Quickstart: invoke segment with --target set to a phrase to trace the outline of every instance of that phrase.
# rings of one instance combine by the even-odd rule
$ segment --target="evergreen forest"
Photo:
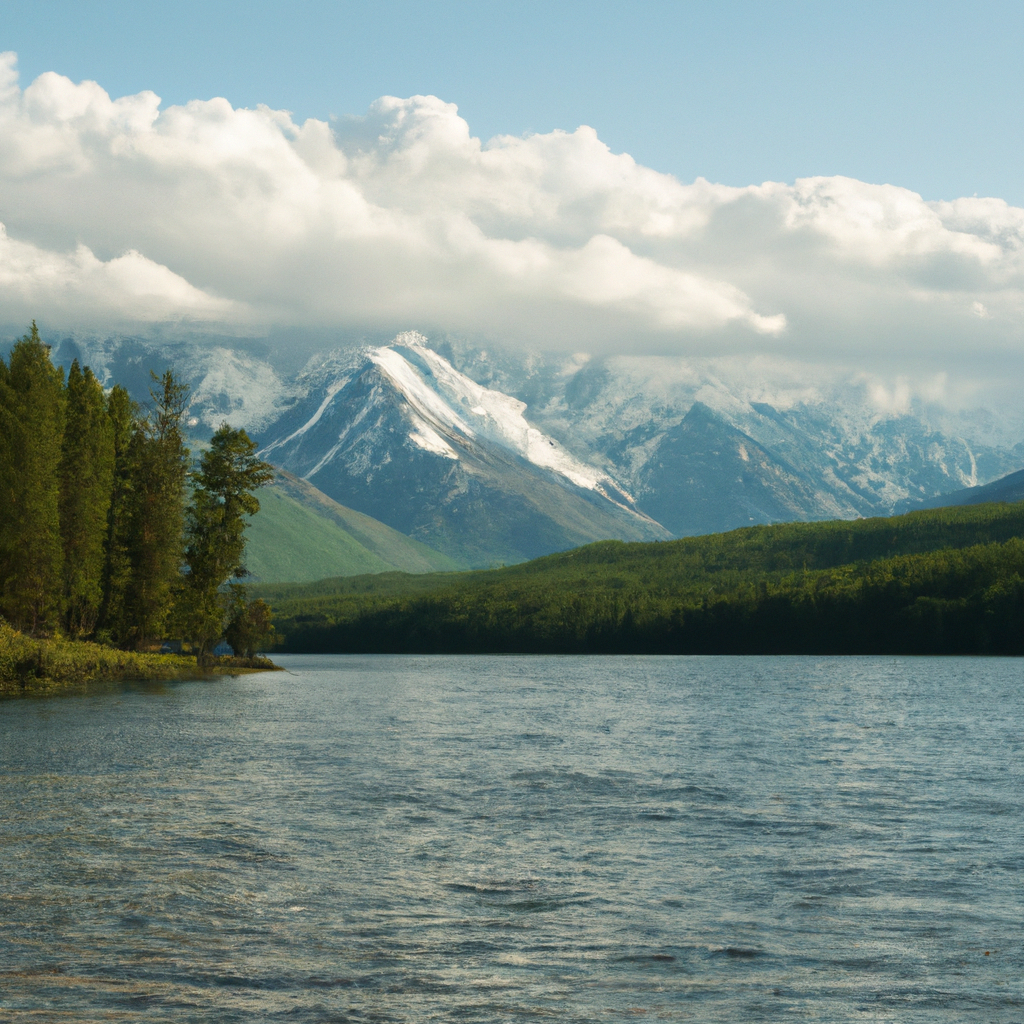
[[[1024,503],[999,503],[916,512],[897,517],[751,527],[727,533],[659,543],[602,542],[499,570],[414,576],[395,573],[258,589],[274,606],[283,649],[296,652],[729,654],[1024,654]]]
[[[0,614],[8,626],[26,636],[75,641],[90,640],[126,651],[147,651],[167,637],[183,638],[202,664],[226,631],[236,640],[236,651],[250,656],[269,639],[269,608],[248,600],[242,583],[245,524],[260,507],[254,492],[271,477],[272,469],[256,457],[256,446],[243,431],[222,425],[194,465],[183,427],[189,391],[169,370],[153,380],[151,408],[143,410],[120,385],[106,392],[89,368],[73,362],[66,376],[51,360],[34,322],[30,332],[13,346],[7,360],[0,360]]]

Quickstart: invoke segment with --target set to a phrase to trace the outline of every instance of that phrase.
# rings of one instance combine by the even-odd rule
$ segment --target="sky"
[[[0,0],[0,49],[17,51],[25,84],[46,71],[97,81],[114,97],[153,89],[168,105],[223,95],[234,105],[291,110],[297,120],[362,114],[378,96],[434,95],[456,104],[478,137],[543,132],[589,124],[615,152],[629,152],[638,162],[690,182],[698,176],[736,186],[835,174],[906,187],[931,200],[993,195],[1023,207],[1022,132],[1024,125],[1024,3],[946,2],[769,3],[591,2],[324,2],[166,3]]]
[[[498,342],[579,350],[700,354],[747,351],[815,362],[885,366],[922,377],[969,373],[1004,380],[1024,352],[1024,61],[1024,5],[1017,3],[332,3],[12,3],[0,4],[0,305],[0,324],[17,324],[32,316],[56,330],[167,330],[322,338],[409,329],[459,332]]]

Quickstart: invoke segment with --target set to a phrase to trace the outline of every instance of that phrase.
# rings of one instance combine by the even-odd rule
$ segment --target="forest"
[[[194,464],[183,427],[189,391],[169,370],[153,380],[151,408],[144,410],[118,385],[106,392],[89,368],[74,362],[67,373],[54,366],[34,322],[30,332],[13,346],[7,360],[0,360],[0,615],[11,650],[31,639],[62,642],[91,641],[108,649],[145,653],[169,637],[183,639],[201,664],[209,662],[212,649],[225,634],[238,652],[249,657],[270,638],[269,609],[262,601],[249,602],[243,582],[244,529],[248,518],[260,509],[254,492],[273,475],[270,466],[256,458],[256,446],[243,431],[223,424]],[[87,656],[98,664],[132,664],[93,652]],[[39,660],[49,648],[36,644]]]
[[[1024,503],[947,508],[887,518],[752,527],[726,533],[651,544],[602,542],[504,569],[413,577],[398,573],[257,589],[273,602],[283,650],[301,652],[481,653],[926,654],[1024,654]]]
[[[273,475],[244,431],[223,424],[195,459],[184,434],[189,390],[169,371],[153,379],[150,406],[144,410],[118,385],[106,392],[88,367],[55,368],[34,324],[0,364],[0,674],[48,673],[46,666],[71,659],[72,644],[92,641],[85,661],[106,673],[134,663],[108,652],[151,653],[167,638],[181,639],[202,665],[222,636],[245,658],[270,644],[276,626],[281,650],[298,652],[475,653],[632,653],[1023,654],[1024,648],[1024,502],[942,508],[886,518],[751,527],[726,533],[651,544],[605,541],[502,569],[417,575],[395,572],[294,584],[245,587],[245,525],[260,508],[256,493]]]

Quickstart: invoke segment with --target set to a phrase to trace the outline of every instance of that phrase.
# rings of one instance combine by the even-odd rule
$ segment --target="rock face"
[[[738,361],[631,358],[549,360],[490,356],[450,346],[446,353],[456,366],[480,381],[527,401],[532,423],[602,467],[631,491],[639,507],[680,536],[752,523],[884,515],[914,507],[942,493],[990,481],[1024,464],[1024,417],[1018,412],[996,416],[991,410],[954,410],[917,401],[885,402],[884,390],[857,375],[819,380],[794,375],[786,367],[749,365]]]
[[[1020,470],[984,485],[943,494],[911,507],[924,508],[938,508],[952,506],[979,504],[991,502],[1015,502],[1024,501],[1024,470]]]
[[[307,371],[301,382],[307,396],[263,436],[263,457],[307,480],[340,503],[369,515],[471,566],[519,561],[600,539],[649,540],[669,538],[670,532],[639,510],[629,495],[606,473],[582,461],[526,421],[524,403],[497,391],[482,387],[454,369],[443,357],[424,346],[418,335],[404,335],[391,346],[373,349],[360,360],[329,359]]]
[[[644,509],[677,536],[715,532],[761,523],[808,519],[839,518],[849,511],[830,494],[817,487],[808,475],[776,456],[746,434],[727,424],[703,403],[695,402],[679,424],[667,430],[638,475]]]

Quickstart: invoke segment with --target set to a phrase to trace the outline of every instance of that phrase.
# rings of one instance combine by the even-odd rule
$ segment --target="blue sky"
[[[293,111],[297,118],[360,115],[378,95],[433,94],[456,105],[479,137],[592,126],[613,151],[630,153],[641,163],[691,182],[698,175],[730,186],[836,174],[909,188],[930,199],[993,195],[1024,206],[1024,4],[1019,2],[693,3],[373,2],[218,3],[24,2],[1,2],[0,49],[17,51],[23,85],[45,71],[58,71],[74,80],[95,79],[114,97],[152,88],[168,104],[222,95],[238,106],[268,105]]]

